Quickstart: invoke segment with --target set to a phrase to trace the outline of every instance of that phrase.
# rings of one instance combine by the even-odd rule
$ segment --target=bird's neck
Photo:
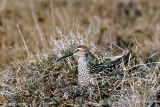
[[[89,55],[87,56],[80,56],[78,62],[78,81],[81,86],[88,85],[89,85],[91,77],[90,73],[88,72],[90,71],[89,68],[88,64],[90,64],[90,60]]]
[[[91,64],[90,58],[89,54],[87,54],[83,56],[80,56],[78,62],[79,66],[87,66]]]

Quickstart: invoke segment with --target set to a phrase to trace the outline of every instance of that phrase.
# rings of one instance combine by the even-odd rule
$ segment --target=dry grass
[[[56,35],[56,27],[60,28],[64,32],[72,31],[76,32],[77,28],[82,35],[87,35],[87,41],[93,41],[97,46],[101,47],[105,46],[109,46],[111,40],[114,47],[116,44],[124,49],[129,48],[135,50],[135,35],[137,39],[137,43],[140,49],[140,54],[141,58],[145,59],[153,53],[159,51],[160,44],[159,39],[160,30],[159,24],[160,18],[159,13],[160,7],[156,0],[152,1],[136,0],[134,2],[117,0],[119,1],[106,0],[80,1],[68,0],[67,2],[64,0],[48,0],[44,1],[40,0],[26,0],[22,1],[16,0],[1,0],[0,11],[0,33],[1,37],[0,42],[0,64],[11,62],[14,58],[22,59],[26,58],[27,54],[21,37],[16,26],[19,25],[23,36],[26,42],[29,51],[35,55],[38,51],[43,52],[44,48],[46,49],[46,47],[50,49],[50,45],[46,43],[42,43],[41,36],[46,37],[49,33],[55,40],[60,39],[58,35]]]
[[[151,1],[137,0],[131,2],[127,0],[123,1],[101,0],[83,1],[67,0],[69,1],[61,0],[33,0],[35,1],[29,0],[1,0],[0,3],[0,75],[0,105],[12,105],[17,104],[39,106],[68,106],[91,105],[100,106],[104,105],[113,106],[129,106],[138,107],[155,105],[159,100],[159,94],[160,86],[159,82],[160,76],[160,65],[159,67],[160,59],[159,53],[160,49],[160,26],[158,22],[160,21],[160,2],[155,0]],[[137,57],[137,62],[129,65],[123,72],[123,76],[106,77],[103,81],[105,84],[93,87],[93,92],[91,95],[88,91],[89,87],[84,88],[77,86],[77,58],[69,58],[59,63],[56,62],[57,58],[68,53],[72,52],[74,48],[81,44],[88,45],[91,49],[93,62],[99,63],[105,61],[106,57],[110,57],[125,52],[124,50],[134,50]],[[130,71],[130,69],[136,67],[137,69]],[[146,63],[144,62],[148,59]]]

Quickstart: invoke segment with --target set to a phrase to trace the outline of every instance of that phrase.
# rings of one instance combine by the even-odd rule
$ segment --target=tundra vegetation
[[[154,106],[159,105],[160,97],[159,93],[160,87],[160,16],[160,1],[156,0],[97,0],[33,0],[1,0],[0,3],[0,106],[71,106],[106,106],[137,107]],[[85,45],[90,47],[91,57],[93,63],[98,63],[110,61],[114,59],[114,56],[118,56],[133,50],[134,54],[137,57],[126,67],[120,71],[124,75],[116,75],[111,77],[107,77],[101,81],[104,84],[94,86],[80,87],[77,82],[77,57],[71,57],[58,62],[55,61],[62,56],[71,53],[79,45]],[[92,88],[92,93],[88,90]]]

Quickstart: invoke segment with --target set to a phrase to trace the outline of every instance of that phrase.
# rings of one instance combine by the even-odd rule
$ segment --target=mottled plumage
[[[117,68],[121,68],[124,64],[126,66],[128,64],[129,60],[131,60],[135,57],[131,57],[132,51],[131,51],[127,54],[116,60],[112,62],[107,63],[93,64],[91,63],[89,53],[89,48],[85,46],[79,46],[75,49],[74,53],[72,53],[68,55],[62,57],[57,60],[58,61],[69,56],[75,55],[79,57],[78,62],[78,81],[81,86],[89,85],[90,83],[94,85],[98,84],[97,83],[97,78],[101,78],[105,76],[110,76],[114,75],[118,72],[117,69]]]

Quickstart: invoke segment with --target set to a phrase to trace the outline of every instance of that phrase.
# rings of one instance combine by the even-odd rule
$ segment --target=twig
[[[112,56],[112,40],[111,35],[112,37],[110,27],[108,24],[109,37],[110,41],[111,53],[111,58]]]
[[[43,37],[43,33],[40,28],[36,19],[35,13],[33,11],[32,14],[36,27],[38,32],[41,39],[42,45],[45,46],[44,41],[42,35]]]
[[[39,35],[42,39],[42,34],[43,34],[41,30],[40,29],[40,28],[36,19],[36,17],[33,11],[32,14],[32,15],[37,29],[39,33]]]
[[[17,23],[17,27],[22,39],[26,49],[28,56],[29,57],[30,56],[29,53],[26,43],[21,32],[18,24]]]
[[[55,23],[54,20],[55,22],[54,18],[53,5],[53,0],[51,0],[51,9],[52,21],[52,25],[53,29],[52,30],[54,35],[55,33],[55,28],[54,25],[55,27]],[[55,40],[55,35],[54,38]]]
[[[126,70],[128,71],[132,69],[133,68],[140,66],[144,66],[150,64],[148,65],[153,64],[160,64],[160,62],[153,62],[151,63],[141,64],[135,65],[128,69]]]
[[[157,53],[152,54],[148,59],[156,55],[156,54],[160,54],[160,52],[155,52]]]

